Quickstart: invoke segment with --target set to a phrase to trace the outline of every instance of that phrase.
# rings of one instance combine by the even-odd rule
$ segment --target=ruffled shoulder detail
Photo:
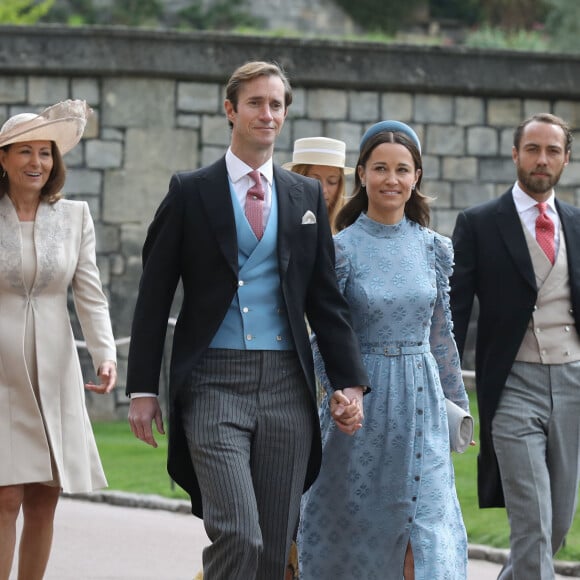
[[[453,274],[454,253],[451,239],[435,232],[434,234],[435,267],[438,281],[445,280],[445,281]]]
[[[350,254],[346,248],[345,241],[348,245],[348,235],[346,230],[344,230],[334,236],[335,254],[335,268],[338,284],[341,291],[344,294],[346,283],[350,274],[351,268],[351,261]]]

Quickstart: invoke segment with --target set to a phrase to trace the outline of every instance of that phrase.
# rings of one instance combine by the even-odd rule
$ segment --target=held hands
[[[330,400],[330,411],[338,429],[347,435],[352,435],[362,427],[362,422],[364,417],[363,410],[363,387],[351,387],[335,391]]]
[[[115,386],[117,378],[117,373],[116,362],[108,360],[103,362],[100,366],[98,372],[98,376],[101,384],[97,385],[92,382],[85,383],[85,389],[100,394],[106,394],[112,391]]]
[[[146,396],[144,397],[131,398],[128,419],[131,430],[136,437],[146,443],[156,448],[158,445],[153,435],[152,424],[154,420],[158,434],[165,434],[161,409],[156,396]]]

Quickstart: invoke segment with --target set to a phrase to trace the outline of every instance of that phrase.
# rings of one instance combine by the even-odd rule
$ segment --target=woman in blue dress
[[[328,392],[320,410],[323,433],[323,460],[320,475],[303,500],[299,537],[300,580],[465,580],[467,571],[467,537],[456,492],[450,449],[445,397],[468,411],[469,406],[452,331],[447,282],[452,271],[453,256],[451,241],[427,228],[429,217],[428,198],[420,193],[422,170],[420,143],[413,129],[398,121],[384,121],[372,126],[362,138],[353,195],[337,218],[339,233],[335,236],[337,277],[349,304],[372,388],[364,398],[364,426],[352,437],[340,432],[330,419],[339,407],[314,346],[317,371]]]

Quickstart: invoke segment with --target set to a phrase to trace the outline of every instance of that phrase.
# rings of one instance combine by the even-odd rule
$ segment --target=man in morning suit
[[[580,468],[580,210],[555,198],[554,188],[570,158],[572,135],[562,119],[550,114],[538,114],[527,119],[515,130],[512,153],[517,173],[517,183],[499,198],[459,213],[453,237],[456,264],[451,281],[451,305],[458,348],[463,351],[473,299],[477,296],[479,304],[476,345],[476,383],[479,408],[481,445],[478,461],[478,490],[480,507],[506,507],[510,526],[510,557],[498,576],[502,580],[546,580],[554,578],[553,555],[561,546],[574,516]]]
[[[128,365],[127,391],[131,396],[129,419],[134,435],[153,446],[152,420],[163,433],[161,413],[156,396],[167,321],[178,280],[183,282],[183,301],[175,329],[171,364],[168,469],[173,479],[191,495],[193,512],[202,518],[211,543],[203,552],[204,580],[282,580],[298,516],[301,493],[311,484],[319,471],[321,448],[312,357],[305,316],[318,338],[318,343],[334,387],[334,417],[340,430],[352,435],[362,424],[362,396],[368,382],[346,304],[337,286],[334,269],[334,250],[320,183],[282,169],[272,163],[275,139],[281,130],[292,98],[290,85],[278,65],[252,61],[238,68],[227,83],[224,107],[231,130],[231,143],[224,157],[210,166],[172,176],[168,193],[149,228],[143,251],[143,271],[134,317]]]

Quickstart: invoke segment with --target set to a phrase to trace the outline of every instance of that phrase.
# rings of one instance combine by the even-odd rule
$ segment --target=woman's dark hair
[[[405,214],[407,218],[423,226],[428,226],[430,221],[430,211],[429,204],[432,199],[421,193],[420,189],[422,180],[422,161],[420,153],[413,141],[402,132],[382,131],[370,137],[363,143],[357,163],[357,170],[355,174],[355,182],[352,196],[343,207],[336,217],[335,225],[338,232],[354,223],[361,213],[368,211],[368,199],[366,189],[362,186],[358,171],[359,166],[365,166],[369,158],[376,147],[384,143],[395,143],[400,144],[407,148],[412,156],[415,168],[421,170],[419,177],[409,199],[405,205]]]
[[[50,203],[54,203],[62,197],[62,189],[65,183],[66,171],[65,165],[59,150],[54,141],[51,141],[51,152],[53,160],[53,166],[49,177],[40,194],[41,199]],[[0,197],[9,192],[9,180],[8,175],[2,170],[0,173]],[[12,144],[2,147],[3,151],[8,151]]]

